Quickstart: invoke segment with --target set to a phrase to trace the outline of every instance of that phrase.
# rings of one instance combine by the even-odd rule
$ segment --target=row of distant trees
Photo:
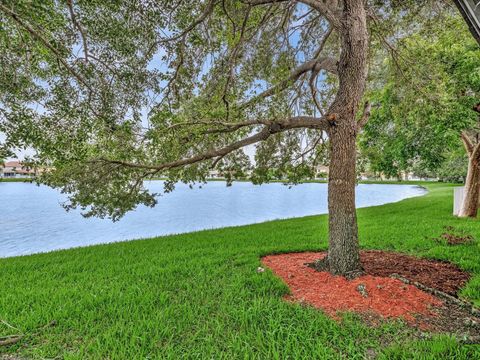
[[[468,157],[460,143],[458,147],[444,152],[444,157],[438,165],[433,169],[426,168],[423,161],[419,158],[409,162],[408,166],[403,166],[398,162],[389,163],[393,159],[385,157],[384,159],[377,155],[372,163],[368,157],[372,154],[359,153],[359,157],[357,163],[357,173],[359,178],[398,180],[408,180],[406,177],[423,180],[434,180],[447,183],[465,184],[468,172]],[[379,163],[376,161],[386,161],[387,164]]]
[[[377,104],[378,110],[373,112],[360,139],[361,154],[367,159],[372,170],[394,177],[403,172],[412,172],[423,177],[437,177],[443,181],[464,182],[466,187],[466,196],[460,216],[476,216],[480,191],[480,55],[478,44],[466,30],[461,17],[444,17],[439,21],[425,23],[414,32],[400,41],[379,82],[380,86],[370,92],[370,99]]]

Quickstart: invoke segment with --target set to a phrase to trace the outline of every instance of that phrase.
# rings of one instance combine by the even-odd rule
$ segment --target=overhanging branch
[[[255,134],[230,144],[221,148],[209,150],[194,156],[160,164],[146,164],[136,163],[112,159],[102,158],[91,160],[92,163],[105,163],[116,164],[127,167],[141,169],[149,169],[157,172],[194,164],[211,159],[225,156],[234,151],[249,145],[268,139],[271,135],[292,129],[303,128],[307,128],[316,129],[324,131],[328,131],[330,124],[326,117],[319,118],[304,116],[299,116],[283,120],[273,121],[258,121],[257,124],[264,124],[263,128]]]
[[[153,43],[147,51],[145,57],[146,61],[158,45],[182,39],[184,38],[199,25],[204,22],[207,18],[213,11],[217,0],[210,0],[203,12],[200,15],[200,16],[187,26],[184,30],[177,34],[167,38],[161,39]]]

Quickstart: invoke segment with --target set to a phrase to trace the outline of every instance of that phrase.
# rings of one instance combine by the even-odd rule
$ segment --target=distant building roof
[[[9,161],[4,163],[4,167],[22,167],[22,163],[19,161]]]
[[[36,172],[36,170],[27,166],[24,166],[22,162],[17,160],[12,160],[14,161],[8,161],[3,164],[0,163],[0,170],[4,173],[14,173],[20,175],[34,175]]]

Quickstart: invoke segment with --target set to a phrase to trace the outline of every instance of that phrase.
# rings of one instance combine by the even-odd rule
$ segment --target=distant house
[[[329,167],[324,165],[317,165],[315,168],[315,178],[318,179],[323,180],[327,180],[328,178],[329,171]]]
[[[0,177],[9,178],[16,178],[31,177],[35,176],[36,172],[35,170],[24,165],[19,161],[8,161],[0,165]]]
[[[219,170],[213,169],[215,170],[210,170],[209,173],[208,177],[213,178],[221,178],[222,176],[221,172]]]

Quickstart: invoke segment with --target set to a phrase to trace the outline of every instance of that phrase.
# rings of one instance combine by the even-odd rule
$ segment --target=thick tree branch
[[[473,148],[473,150],[471,156],[477,166],[480,166],[479,161],[480,163],[480,143],[477,143]]]
[[[207,160],[224,156],[234,151],[249,145],[268,139],[271,135],[285,131],[298,128],[310,128],[324,131],[328,131],[330,124],[326,117],[319,118],[304,116],[299,116],[283,120],[272,120],[258,121],[257,124],[266,124],[260,131],[250,136],[218,149],[212,149],[188,158],[181,159],[174,161],[161,164],[143,164],[103,158],[91,160],[93,162],[116,164],[131,168],[148,169],[159,171],[167,170],[197,163]]]
[[[269,127],[264,127],[261,131],[251,136],[219,149],[214,149],[191,157],[178,160],[157,165],[151,164],[144,164],[134,163],[118,160],[114,160],[103,158],[92,160],[92,162],[96,162],[118,164],[126,167],[144,169],[149,169],[161,171],[193,164],[214,158],[225,156],[225,155],[241,148],[267,139],[272,133]]]
[[[476,167],[480,166],[480,143],[474,143],[471,139],[466,131],[462,131],[460,135],[469,159],[473,161]]]

